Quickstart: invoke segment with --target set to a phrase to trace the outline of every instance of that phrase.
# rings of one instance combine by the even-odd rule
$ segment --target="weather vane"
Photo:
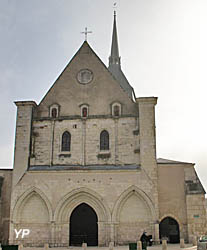
[[[88,27],[85,27],[85,31],[83,32],[81,32],[81,34],[85,34],[85,41],[87,41],[87,34],[92,33],[92,31],[88,31],[87,28]]]

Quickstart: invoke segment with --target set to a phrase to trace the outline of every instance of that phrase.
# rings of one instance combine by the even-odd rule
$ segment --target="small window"
[[[88,113],[87,115],[88,111],[87,107],[83,107],[82,110],[82,117],[87,117],[88,115]]]
[[[112,116],[114,116],[119,117],[121,114],[121,104],[116,102],[117,103],[113,103],[111,109],[112,107]]]
[[[189,190],[192,191],[197,191],[199,187],[198,184],[199,183],[191,183],[189,186]]]
[[[71,134],[67,131],[65,131],[62,136],[62,144],[61,151],[70,151],[71,141]]]
[[[57,116],[57,108],[52,108],[51,114],[52,116],[52,118],[56,118]]]
[[[114,116],[119,116],[120,114],[120,109],[118,105],[115,105],[114,108]]]
[[[59,117],[59,113],[60,107],[58,104],[52,104],[49,108],[49,116],[53,118],[55,118]]]
[[[85,118],[88,117],[89,112],[89,108],[87,104],[83,104],[79,107],[81,107],[81,117]]]
[[[100,135],[100,150],[109,150],[109,133],[105,130],[103,130]]]

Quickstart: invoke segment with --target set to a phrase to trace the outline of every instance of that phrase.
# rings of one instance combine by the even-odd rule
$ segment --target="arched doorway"
[[[176,220],[170,217],[166,217],[166,218],[162,220],[159,226],[160,238],[160,239],[165,238],[167,238],[168,242],[171,243],[179,243],[180,241],[180,235],[179,226]]]
[[[87,243],[88,246],[97,246],[98,244],[98,223],[97,225],[98,219],[96,213],[93,208],[86,204],[87,203],[83,203],[79,205],[78,205],[73,211],[70,217],[70,246],[80,246],[83,242]]]

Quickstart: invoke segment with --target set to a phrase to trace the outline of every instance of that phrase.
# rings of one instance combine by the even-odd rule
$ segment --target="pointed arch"
[[[107,130],[103,130],[100,134],[100,150],[109,150],[109,134]]]
[[[181,224],[182,225],[179,221],[175,216],[171,214],[172,215],[162,216],[162,217],[159,222],[159,236],[161,240],[163,237],[167,237],[170,244],[171,243],[179,243],[180,241],[180,234],[182,230]]]
[[[72,191],[64,196],[58,203],[58,205],[55,210],[54,219],[56,222],[63,223],[68,223],[70,217],[72,212],[76,207],[82,203],[85,203],[92,207],[95,211],[98,217],[98,221],[107,221],[107,222],[111,221],[111,214],[109,209],[106,203],[102,197],[94,191],[87,188],[79,188],[77,189]]]
[[[159,223],[160,222],[167,217],[170,217],[178,222],[179,226],[182,225],[182,224],[178,218],[178,217],[170,213],[169,214],[165,214],[159,219]]]
[[[111,112],[112,116],[118,117],[121,116],[122,112],[121,107],[122,109],[122,105],[118,102],[113,102],[111,105]]]
[[[61,150],[62,151],[70,151],[71,149],[71,136],[70,132],[66,131],[62,134]]]
[[[157,216],[156,215],[155,208],[153,203],[149,197],[148,198],[147,194],[137,187],[133,185],[134,186],[131,186],[122,193],[117,200],[113,208],[112,215],[112,222],[118,222],[121,210],[123,207],[126,201],[133,195],[139,196],[137,197],[143,200],[142,201],[146,204],[149,209],[150,210],[153,221],[155,221]]]
[[[42,200],[45,205],[46,206],[50,222],[51,221],[53,220],[53,212],[51,204],[46,195],[39,189],[35,187],[31,187],[20,196],[17,201],[14,207],[12,215],[12,219],[14,223],[19,223],[20,221],[20,214],[22,209],[30,198],[35,194],[36,195]]]
[[[181,231],[183,230],[183,226],[181,225],[183,225],[178,217],[170,213],[166,214],[165,214],[159,219],[159,223],[161,223],[165,218],[169,217],[175,220],[178,224]]]
[[[58,114],[57,110],[58,109],[53,107],[51,111],[51,116],[52,118],[56,118],[57,116],[57,112]]]
[[[82,203],[76,207],[73,211],[70,217],[70,238],[69,245],[72,246],[82,245],[82,241],[83,242],[87,243],[87,246],[97,246],[98,244],[98,220],[97,215],[93,208],[89,206],[89,205],[85,203]]]

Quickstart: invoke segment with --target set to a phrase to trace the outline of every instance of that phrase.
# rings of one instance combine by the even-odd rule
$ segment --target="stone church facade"
[[[108,69],[102,62],[86,41],[82,45],[70,62],[38,105],[33,101],[16,101],[17,111],[14,170],[0,170],[0,241],[7,241],[11,244],[22,243],[29,245],[40,245],[44,243],[63,246],[76,245],[86,242],[90,245],[106,246],[111,242],[120,245],[138,240],[144,229],[157,243],[161,237],[168,237],[170,242],[178,242],[181,237],[190,242],[193,236],[203,234],[206,229],[205,192],[194,169],[194,164],[156,158],[155,111],[157,97],[136,97],[133,89],[122,72],[119,54],[116,23],[116,15],[114,19],[111,52]],[[16,238],[16,232],[21,229],[29,229],[31,233],[23,238]]]

